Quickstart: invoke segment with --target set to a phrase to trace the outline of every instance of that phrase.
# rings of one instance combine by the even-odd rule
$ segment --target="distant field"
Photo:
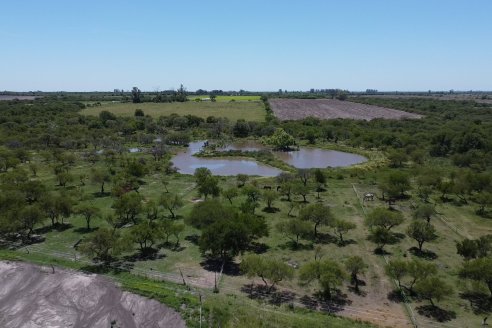
[[[270,99],[269,102],[276,117],[282,120],[299,120],[308,117],[316,117],[322,119],[329,119],[344,118],[360,120],[371,120],[377,118],[395,119],[412,118],[416,119],[421,117],[420,115],[392,109],[381,107],[331,99]]]
[[[260,96],[217,96],[216,99],[217,102],[228,102],[232,100],[237,101],[256,101],[260,100]],[[203,95],[199,96],[189,96],[188,98],[191,100],[198,98],[202,99],[209,98],[209,95]]]
[[[146,115],[157,117],[170,115],[174,113],[181,115],[193,115],[205,118],[210,116],[221,117],[225,117],[232,121],[236,121],[239,119],[244,119],[248,121],[264,121],[265,117],[265,111],[263,105],[260,101],[232,102],[198,102],[191,101],[183,103],[176,102],[174,103],[142,103],[138,104],[128,103],[103,103],[102,106],[86,108],[81,112],[86,115],[93,115],[97,116],[103,110],[109,111],[120,116],[133,116],[136,109],[142,109]]]

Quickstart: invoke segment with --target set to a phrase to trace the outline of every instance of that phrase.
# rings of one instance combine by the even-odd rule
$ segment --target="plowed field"
[[[416,119],[421,118],[421,115],[406,112],[382,107],[332,99],[270,99],[269,102],[276,117],[282,120],[299,120],[308,117],[314,117],[322,119],[329,119],[344,118],[360,120],[370,120],[378,118],[393,119],[402,119],[407,118]]]

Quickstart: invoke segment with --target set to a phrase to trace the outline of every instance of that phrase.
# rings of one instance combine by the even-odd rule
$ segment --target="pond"
[[[192,156],[200,151],[205,141],[197,141],[190,143],[187,149],[177,154],[172,160],[180,173],[187,174],[193,174],[196,168],[203,167],[209,168],[214,175],[233,175],[242,174],[264,176],[275,176],[279,174],[281,170],[259,163],[254,160],[229,158],[205,158]],[[277,157],[288,164],[297,168],[315,168],[338,167],[344,167],[365,162],[367,159],[360,155],[338,151],[315,148],[303,148],[296,151],[286,152],[282,152],[278,151],[274,152]],[[268,148],[255,141],[248,140],[234,143],[220,149],[223,150],[231,150],[254,151],[263,150]]]
[[[345,167],[365,162],[368,160],[361,155],[333,150],[325,150],[317,148],[301,148],[297,151],[283,152],[275,152],[276,156],[288,164],[297,168],[315,168],[338,167]]]
[[[171,161],[181,174],[193,174],[196,168],[205,167],[209,169],[215,175],[228,176],[240,174],[254,175],[271,177],[276,176],[283,171],[276,168],[251,160],[247,159],[221,158],[207,158],[192,156],[200,151],[205,141],[198,141],[196,142],[191,142],[188,148],[174,156]]]
[[[332,150],[327,150],[316,148],[311,148],[303,147],[296,151],[285,152],[281,151],[275,151],[274,154],[280,159],[288,164],[297,168],[315,168],[338,167],[345,167],[365,162],[367,159],[363,156],[351,153]],[[226,150],[258,151],[268,149],[267,147],[253,140],[235,142],[221,149]]]

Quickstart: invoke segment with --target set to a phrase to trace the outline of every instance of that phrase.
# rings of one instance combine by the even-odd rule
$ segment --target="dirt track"
[[[376,118],[397,119],[411,118],[416,119],[422,117],[419,115],[398,110],[363,104],[355,103],[348,101],[342,101],[334,99],[279,99],[270,99],[269,102],[276,117],[282,120],[299,120],[308,117],[314,117],[322,119],[330,119],[343,118],[361,120],[371,120]]]
[[[27,327],[31,328],[60,327],[128,328],[153,327],[180,328],[185,327],[185,323],[178,313],[158,302],[121,290],[109,279],[98,275],[92,275],[56,268],[53,275],[53,269],[20,262],[0,262],[0,327],[11,328]]]

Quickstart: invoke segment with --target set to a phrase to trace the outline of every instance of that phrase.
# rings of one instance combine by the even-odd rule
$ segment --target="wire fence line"
[[[128,270],[137,275],[160,281],[166,281],[177,284],[183,285],[183,281],[188,288],[188,292],[194,295],[207,296],[218,291],[215,286],[220,286],[220,291],[235,294],[242,293],[238,289],[227,285],[223,278],[222,268],[213,283],[208,283],[199,278],[195,278],[190,275],[176,274],[158,271],[153,269],[137,268],[128,269],[120,265],[111,265],[112,268],[118,270]],[[299,307],[306,308],[320,312],[338,313],[343,312],[349,315],[360,316],[372,321],[384,323],[389,319],[395,322],[409,323],[408,318],[395,315],[387,312],[346,305],[338,305],[330,304],[311,299],[298,299],[280,295],[274,295],[275,299],[281,303]],[[38,246],[24,247],[27,252],[37,253],[93,266],[94,262],[83,257],[75,251],[73,252],[67,252],[57,251]],[[404,300],[404,304],[411,322],[414,327],[448,327],[453,328],[457,326],[451,324],[435,322],[424,318],[419,318],[420,324],[418,324],[413,311],[405,294],[401,290]],[[252,306],[261,310],[286,315],[290,313],[273,308],[259,307],[247,303],[248,306]],[[352,188],[357,197],[360,206],[364,215],[367,216],[366,209],[354,184],[352,184]],[[264,302],[271,294],[255,292],[255,294],[263,297]],[[397,287],[396,280],[392,283]],[[293,292],[293,290],[284,289],[286,291]],[[388,262],[386,255],[383,259]],[[60,247],[67,246],[60,243]],[[119,280],[116,276],[112,278]],[[172,291],[173,289],[165,287]]]
[[[412,324],[415,328],[419,327],[419,325],[409,301],[405,293],[402,288],[399,287],[397,281],[393,279],[392,280],[392,281],[394,285],[400,292],[404,301],[404,305],[407,312],[412,323]],[[354,192],[356,195],[359,204],[365,217],[367,217],[367,213],[363,202],[362,202],[354,183],[352,183],[352,187]],[[387,265],[389,261],[386,255],[382,256]]]

